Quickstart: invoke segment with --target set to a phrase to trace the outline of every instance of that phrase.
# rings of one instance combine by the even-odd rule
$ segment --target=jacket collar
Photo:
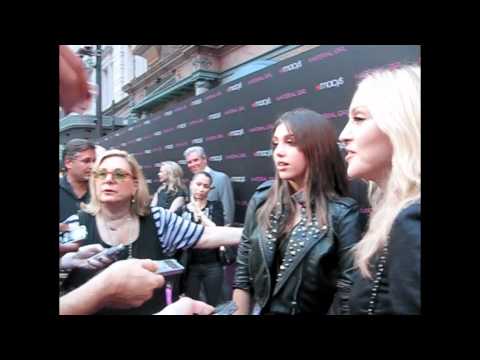
[[[298,266],[301,266],[302,261],[312,248],[318,244],[319,244],[319,251],[324,252],[329,249],[333,241],[333,230],[331,227],[333,224],[330,214],[332,210],[329,205],[328,226],[324,226],[321,228],[314,228],[313,233],[307,234],[306,240],[303,240],[301,246],[298,246],[294,249],[289,249],[290,245],[288,243],[285,252],[285,256],[292,260],[287,262],[288,266],[283,271],[281,278],[276,282],[273,294],[274,297],[281,289],[294,272]],[[262,232],[262,241],[260,241],[261,252],[263,256],[269,276],[270,278],[271,276],[270,270],[273,262],[275,247],[268,245],[268,243],[264,232]],[[291,237],[293,231],[299,227],[297,225],[289,235]],[[304,229],[298,229],[301,231]]]

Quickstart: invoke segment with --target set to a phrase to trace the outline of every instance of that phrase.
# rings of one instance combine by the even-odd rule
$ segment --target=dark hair
[[[90,140],[82,139],[71,139],[71,140],[67,142],[63,150],[62,156],[63,162],[67,159],[73,159],[77,153],[90,149],[95,150],[95,146]]]
[[[279,125],[284,124],[294,136],[298,148],[304,155],[307,162],[305,198],[307,204],[315,203],[314,211],[319,224],[327,224],[327,201],[332,198],[348,195],[348,185],[345,165],[337,145],[337,137],[335,129],[325,117],[314,111],[302,108],[298,108],[282,114],[274,124],[273,133]],[[258,214],[259,223],[266,229],[270,224],[270,215],[279,211],[287,210],[287,218],[280,227],[280,236],[290,231],[295,215],[295,205],[291,196],[288,182],[279,178],[276,171],[274,183],[265,204],[259,209]],[[310,206],[306,206],[308,220],[312,220],[312,212]],[[276,208],[279,203],[280,209]]]
[[[212,188],[213,183],[213,179],[211,175],[208,172],[202,171],[200,172],[199,172],[193,175],[192,180],[190,181],[194,182],[193,181],[197,176],[202,175],[206,176],[210,181],[210,187]]]

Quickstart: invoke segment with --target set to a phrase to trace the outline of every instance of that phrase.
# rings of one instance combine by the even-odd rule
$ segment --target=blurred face
[[[284,180],[288,180],[292,187],[297,190],[304,186],[306,171],[308,166],[306,156],[297,148],[297,141],[294,136],[284,124],[280,124],[276,129],[272,138],[273,154],[273,158],[276,168],[279,177]]]
[[[95,181],[97,196],[101,203],[130,203],[138,188],[136,179],[133,178],[132,172],[129,164],[123,157],[113,156],[112,157],[106,158],[100,165],[95,175]]]
[[[208,197],[208,193],[209,193],[211,185],[210,180],[207,176],[203,175],[197,175],[191,182],[190,186],[190,190],[192,195],[195,200],[204,200]]]
[[[69,176],[74,180],[80,182],[87,182],[91,174],[92,168],[96,160],[96,154],[94,149],[88,149],[83,151],[76,154],[73,159],[67,159],[65,162],[65,166],[68,171]]]
[[[207,165],[207,161],[206,158],[195,152],[189,154],[186,158],[187,164],[187,166],[194,175],[196,173],[204,170]]]
[[[366,99],[362,98],[360,92],[359,96],[355,96],[350,109],[349,120],[346,126],[340,135],[339,140],[345,144],[347,153],[346,158],[348,165],[347,172],[349,177],[356,178],[361,178],[375,182],[381,186],[388,176],[391,168],[391,161],[393,152],[393,148],[387,135],[381,131],[372,117],[368,108]]]
[[[165,170],[165,166],[161,166],[158,174],[159,180],[162,183],[166,182],[168,179],[168,174],[166,168]]]

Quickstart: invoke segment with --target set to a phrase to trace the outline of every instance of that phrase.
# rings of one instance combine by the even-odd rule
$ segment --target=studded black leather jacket
[[[282,275],[273,279],[272,269],[274,265],[275,249],[268,240],[268,233],[257,224],[256,211],[265,202],[272,182],[267,182],[258,187],[247,208],[244,229],[238,251],[234,287],[250,292],[251,300],[262,313],[289,314],[311,313],[328,314],[349,314],[348,300],[353,280],[353,259],[350,249],[360,240],[361,228],[358,206],[354,199],[344,197],[329,201],[328,209],[333,227],[329,226],[313,232],[306,237],[304,243],[297,247],[287,262],[288,266],[279,271]]]

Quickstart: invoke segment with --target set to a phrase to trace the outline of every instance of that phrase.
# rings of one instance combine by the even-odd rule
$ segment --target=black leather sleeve
[[[420,234],[421,222],[421,215],[420,204],[417,202],[400,212],[393,224],[389,241],[389,250],[388,259],[389,263],[388,272],[389,285],[393,314],[420,314],[421,310],[420,286],[421,286],[420,264],[421,260],[421,238]]]
[[[232,287],[250,291],[251,287],[251,277],[249,273],[249,259],[251,248],[250,236],[257,225],[256,213],[258,202],[254,195],[249,203],[245,217],[245,222],[240,244],[237,251],[236,270],[233,285]]]
[[[342,315],[346,315],[350,313],[349,304],[349,298],[352,286],[355,271],[351,249],[360,239],[361,235],[361,223],[359,207],[355,200],[349,199],[348,203],[336,207],[338,210],[332,216],[332,220],[334,224],[334,234],[337,245],[339,263],[338,268],[338,274],[336,284],[337,289],[329,314]]]

